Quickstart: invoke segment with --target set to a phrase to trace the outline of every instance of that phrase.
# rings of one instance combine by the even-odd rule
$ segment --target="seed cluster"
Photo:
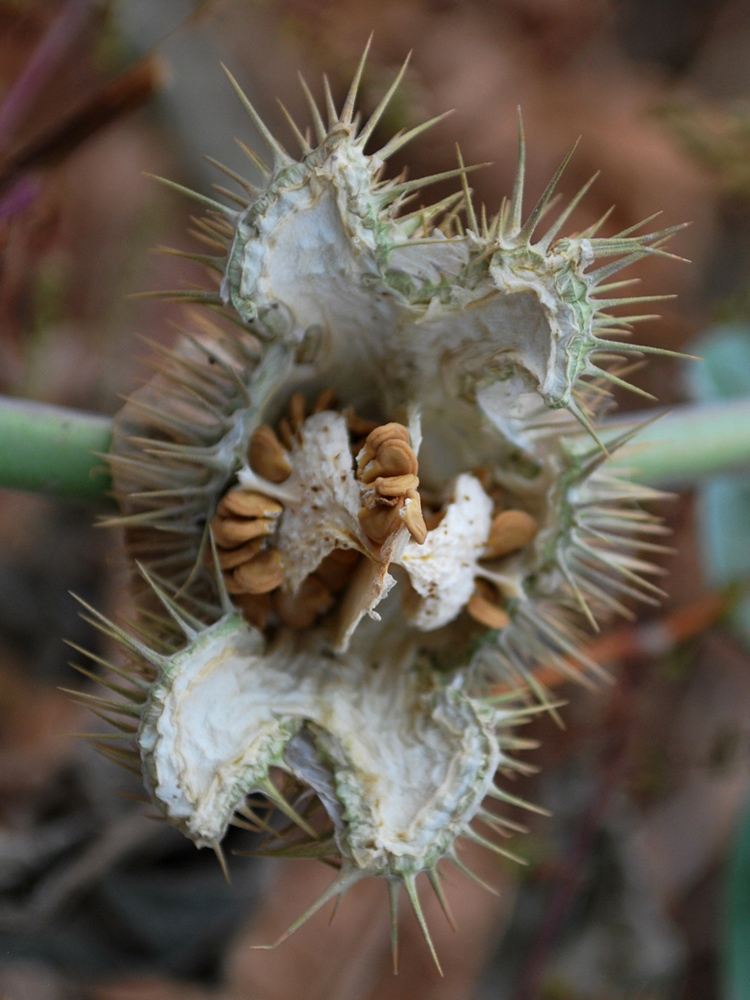
[[[212,527],[227,590],[252,623],[261,628],[266,627],[272,612],[282,624],[295,629],[307,628],[332,607],[336,594],[347,586],[361,555],[353,550],[334,550],[302,582],[295,592],[283,589],[284,573],[280,552],[272,543],[284,505],[257,492],[236,488],[225,495],[218,508]],[[294,447],[303,443],[302,426],[307,415],[307,404],[302,394],[295,394],[290,401],[287,415],[279,421],[278,432],[266,423],[254,432],[249,444],[248,459],[254,471],[275,485],[286,481],[292,473],[290,454]],[[312,408],[312,414],[332,408],[334,395],[329,389],[320,395]],[[364,426],[369,431],[375,425],[352,417],[356,424],[353,432],[361,437]]]
[[[334,549],[294,592],[284,588],[284,568],[273,538],[283,511],[282,504],[258,492],[235,487],[221,500],[212,526],[227,590],[252,623],[263,629],[272,614],[280,623],[295,629],[307,628],[333,607],[337,594],[346,588],[362,555],[353,549]],[[379,547],[404,524],[420,546],[428,533],[419,495],[418,462],[407,427],[394,421],[380,426],[358,417],[353,411],[346,413],[363,504],[358,515],[363,532]],[[304,396],[296,393],[290,400],[287,415],[280,420],[276,430],[266,423],[257,429],[249,442],[248,459],[254,471],[272,483],[282,483],[291,476],[294,449],[304,444],[303,427],[308,409]],[[494,516],[481,559],[486,562],[504,558],[530,544],[539,528],[533,517],[523,510],[501,510]],[[511,623],[496,585],[480,577],[465,610],[480,624],[498,631]],[[332,391],[321,393],[311,410],[314,415],[335,405]],[[438,524],[444,511],[430,517]]]
[[[389,423],[371,430],[357,458],[357,472],[359,480],[368,487],[362,494],[363,506],[359,513],[359,521],[366,535],[377,544],[381,544],[404,523],[418,544],[422,544],[428,534],[421,508],[421,500],[417,489],[419,485],[417,458],[411,446],[409,433],[406,427],[398,423]]]
[[[276,530],[283,507],[276,501],[256,492],[236,489],[226,494],[220,502],[211,525],[226,588],[253,624],[263,627],[270,610],[270,593],[283,582],[283,568],[278,550],[267,545],[269,538]]]

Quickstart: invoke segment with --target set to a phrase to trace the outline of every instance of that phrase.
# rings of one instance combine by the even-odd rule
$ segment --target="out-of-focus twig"
[[[0,192],[5,191],[27,171],[50,167],[61,161],[86,139],[123,115],[143,105],[160,86],[163,76],[160,60],[151,54],[105,83],[59,121],[0,159]]]
[[[62,11],[54,21],[6,96],[0,108],[0,148],[6,147],[13,132],[24,119],[31,107],[66,55],[71,44],[88,17],[94,5],[94,0],[68,0]]]

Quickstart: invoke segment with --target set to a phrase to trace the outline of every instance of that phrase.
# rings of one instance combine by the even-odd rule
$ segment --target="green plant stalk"
[[[680,406],[668,411],[643,428],[632,442],[615,455],[608,466],[614,471],[631,470],[632,478],[645,485],[678,487],[689,485],[700,479],[723,473],[750,469],[750,398]],[[620,417],[613,425],[619,434],[628,422]],[[635,416],[639,422],[650,418],[648,413],[640,413]],[[617,434],[608,431],[603,438],[611,440]]]
[[[108,452],[111,436],[111,420],[106,417],[65,408],[0,397],[0,487],[21,490],[59,497],[104,502],[110,486],[110,481],[98,455]],[[750,399],[708,404],[682,406],[668,412],[641,430],[634,441],[611,459],[608,468],[618,472],[628,470],[639,483],[655,486],[685,485],[707,476],[750,468]],[[627,425],[627,421],[620,420],[606,428],[602,436],[604,441],[613,440]],[[591,446],[589,437],[583,434],[573,450],[589,451]],[[648,419],[648,413],[638,415],[638,422]]]
[[[97,453],[102,454],[108,452],[111,440],[112,424],[109,417],[34,402],[0,397],[0,486],[57,497],[105,503],[110,485],[110,477]]]

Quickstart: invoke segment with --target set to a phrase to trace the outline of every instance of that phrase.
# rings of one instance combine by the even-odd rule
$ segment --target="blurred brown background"
[[[275,953],[253,952],[250,945],[270,941],[314,898],[329,876],[316,862],[274,863],[231,857],[232,887],[226,887],[214,859],[147,815],[139,782],[66,734],[98,728],[58,687],[77,685],[62,638],[105,652],[78,616],[69,589],[106,611],[124,605],[115,536],[92,527],[96,510],[0,491],[0,996],[9,1000],[267,1000],[422,1000],[658,997],[694,1000],[719,996],[722,872],[730,838],[750,788],[750,656],[719,619],[723,600],[703,581],[690,492],[663,507],[680,554],[668,561],[670,601],[635,625],[617,625],[595,648],[619,682],[597,696],[565,688],[567,730],[544,717],[533,724],[540,775],[519,783],[519,792],[554,811],[553,819],[536,818],[515,848],[531,862],[523,871],[480,854],[473,866],[502,892],[496,899],[456,875],[447,887],[459,926],[456,935],[428,908],[446,977],[439,979],[411,917],[402,919],[401,975],[391,975],[384,886],[360,883],[347,897],[331,929],[323,912]],[[679,292],[641,332],[646,341],[679,348],[717,318],[749,319],[750,279],[750,6],[739,0],[339,0],[118,0],[0,0],[0,392],[111,414],[145,374],[137,333],[169,342],[175,306],[128,295],[201,279],[193,265],[149,252],[155,243],[195,250],[185,232],[191,206],[143,176],[154,172],[205,190],[219,179],[202,154],[247,171],[233,136],[258,144],[218,65],[226,61],[276,134],[292,145],[276,96],[301,123],[308,120],[295,72],[301,69],[317,95],[325,70],[340,101],[370,31],[376,34],[361,93],[364,112],[373,107],[411,47],[414,58],[381,135],[454,107],[457,112],[400,154],[412,176],[453,168],[457,140],[467,161],[493,161],[472,177],[476,198],[493,213],[512,185],[516,153],[516,106],[522,107],[529,150],[527,192],[531,205],[579,134],[583,139],[561,187],[570,196],[598,168],[603,172],[571,226],[582,229],[614,204],[610,234],[662,209],[661,225],[692,221],[672,247],[693,264],[653,259],[639,270],[643,292]],[[680,365],[659,360],[643,371],[639,383],[670,404],[685,398]],[[229,847],[249,846],[235,831]]]

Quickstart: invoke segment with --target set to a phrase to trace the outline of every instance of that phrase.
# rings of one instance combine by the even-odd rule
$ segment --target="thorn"
[[[168,179],[149,173],[144,173],[144,176],[157,181],[165,186],[210,208],[219,212],[233,220],[236,218],[237,213],[219,202]]]
[[[586,229],[579,233],[577,237],[578,239],[593,238],[614,212],[616,205],[611,205],[596,222]]]
[[[335,106],[328,77],[325,73],[323,76],[324,90],[324,94],[328,119],[328,124],[329,130],[333,129],[335,125],[339,123],[338,115]]]
[[[268,778],[265,778],[262,782],[258,782],[257,786],[274,804],[277,808],[315,840],[319,840],[319,835],[296,811],[288,802]]]
[[[251,198],[257,196],[258,192],[257,188],[240,175],[209,155],[204,155],[204,159],[237,183]]]
[[[151,686],[148,683],[134,674],[116,666],[108,661],[71,641],[63,639],[63,642],[71,648],[85,656],[93,662],[97,663],[132,684],[146,694]],[[129,692],[129,696],[134,701],[139,697],[137,692]]]
[[[221,846],[218,841],[213,841],[210,845],[214,852],[218,860],[227,885],[231,887],[231,881],[225,857]]]
[[[398,975],[398,911],[400,884],[396,879],[390,878],[387,882],[389,897],[390,929],[393,970],[394,975]]]
[[[609,457],[610,453],[602,441],[593,425],[582,409],[572,398],[568,403],[567,408],[571,413],[591,436],[597,444],[605,456]]]
[[[597,171],[583,186],[573,198],[540,240],[537,242],[536,246],[544,250],[548,249],[554,238],[565,223],[588,192],[593,184],[599,176],[600,171]]]
[[[266,178],[270,176],[271,170],[259,155],[238,138],[235,138],[235,141],[251,162],[263,177]]]
[[[559,567],[566,581],[571,589],[582,612],[595,632],[599,633],[601,629],[573,574],[569,569],[564,559],[559,556],[558,561]]]
[[[657,397],[643,389],[619,377],[610,371],[604,369],[596,368],[595,373],[596,377],[603,378],[609,382],[650,401],[657,402]]]
[[[593,350],[598,351],[600,347],[611,349],[621,352],[642,353],[659,355],[687,360],[703,362],[705,360],[699,357],[662,348],[654,347],[647,345],[638,345],[606,340],[596,337],[595,341],[598,346]]]
[[[309,106],[318,142],[321,143],[325,140],[327,133],[318,107],[307,84],[302,75],[298,72],[298,77]]]
[[[519,232],[521,227],[525,174],[525,138],[520,105],[517,109],[518,121],[518,159],[517,170],[512,195],[504,221],[504,227],[503,235],[507,237],[513,236]]]
[[[420,190],[424,187],[431,184],[461,176],[478,169],[492,165],[488,163],[481,163],[462,168],[458,168],[396,184],[385,188],[380,192],[376,192],[376,196],[380,197],[384,204],[394,200],[401,195]]]
[[[416,917],[441,978],[444,975],[428,928],[426,923],[417,892],[415,879],[414,875],[403,875],[402,880]]]
[[[507,859],[524,866],[528,866],[529,862],[512,852],[506,850],[495,844],[474,831],[471,827],[467,827],[462,834],[479,845]]]
[[[213,566],[221,607],[223,614],[229,616],[237,613],[237,609],[233,603],[228,592],[221,568],[217,549],[213,532],[209,526],[209,537],[212,555]]]
[[[159,667],[166,663],[168,658],[157,653],[135,639],[74,593],[70,592],[71,596],[94,617],[94,620],[84,618],[101,631],[117,641],[133,652],[140,655],[155,667]]]
[[[477,875],[462,862],[454,852],[447,856],[448,860],[460,871],[471,880],[493,896],[500,897],[501,893],[496,889],[488,884]]]
[[[505,802],[516,807],[547,817],[552,815],[549,811],[518,797],[509,794],[503,791],[492,784],[488,790],[487,794],[491,797]]]
[[[277,168],[287,166],[295,162],[286,152],[267,127],[228,68],[222,63],[222,67],[256,128],[266,143],[273,155],[274,163]]]
[[[252,946],[252,950],[273,950],[290,936],[330,900],[335,896],[347,891],[350,887],[363,877],[363,873],[356,869],[349,869],[343,867],[341,871],[327,888],[309,908],[283,933],[271,945],[258,945]]]
[[[353,118],[357,95],[362,75],[371,45],[374,33],[375,32],[371,32],[353,78],[343,106],[340,118],[341,123],[345,125],[351,125]]]
[[[437,124],[444,119],[454,113],[454,109],[451,109],[428,120],[397,136],[395,136],[390,140],[379,150],[373,155],[380,160],[386,160],[411,141],[425,131]]]
[[[294,134],[303,154],[306,155],[312,151],[312,148],[304,135],[302,134],[293,118],[281,100],[277,98],[278,103],[288,123]]]
[[[455,934],[457,931],[457,926],[447,899],[445,896],[437,867],[427,870],[428,878],[447,920],[449,925]]]
[[[398,74],[386,93],[365,125],[357,138],[357,142],[363,147],[368,141],[401,82],[409,64],[411,57],[411,50],[407,56]]]
[[[479,236],[479,231],[476,216],[471,198],[471,192],[468,185],[467,173],[458,142],[456,144],[456,150],[461,176],[461,180],[464,197],[464,201],[468,224],[475,233]]]
[[[329,928],[332,925],[338,912],[343,896],[339,895],[336,899],[333,908],[328,924]]]
[[[189,641],[194,641],[197,637],[199,633],[182,617],[177,606],[154,580],[148,572],[143,564],[136,560],[135,564],[138,570],[144,579],[149,585],[171,617]]]
[[[570,160],[574,154],[580,141],[580,137],[565,157],[526,221],[518,233],[516,239],[522,243],[529,243],[535,229],[550,200],[559,181]]]

